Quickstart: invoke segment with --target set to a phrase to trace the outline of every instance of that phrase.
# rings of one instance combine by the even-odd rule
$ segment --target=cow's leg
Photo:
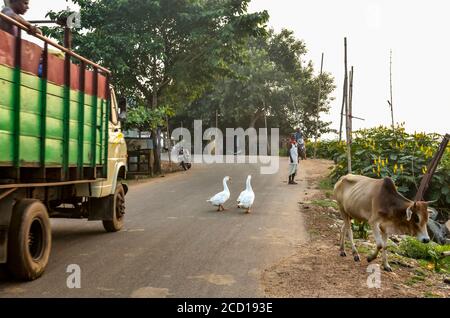
[[[341,230],[340,245],[340,256],[345,257],[347,256],[345,250],[345,237],[348,230],[350,226],[350,221],[348,217],[343,213],[341,212],[344,222]]]
[[[359,262],[360,260],[360,256],[358,252],[354,243],[353,236],[353,232],[351,226],[351,222],[350,225],[348,229],[348,233],[349,239],[351,243],[352,248],[352,252],[354,259],[355,262]]]
[[[392,272],[392,269],[389,264],[387,258],[387,243],[388,237],[387,233],[381,232],[383,242],[382,259],[383,264],[383,268],[385,271]]]
[[[383,247],[383,242],[380,229],[378,223],[374,223],[376,224],[371,224],[377,247],[373,254],[372,254],[367,257],[367,261],[370,262],[371,262],[377,258],[379,252]]]

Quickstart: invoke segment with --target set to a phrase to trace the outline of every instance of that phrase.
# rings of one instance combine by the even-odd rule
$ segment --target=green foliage
[[[190,1],[170,0],[148,0],[144,1],[126,0],[70,0],[80,6],[82,28],[74,31],[73,46],[75,51],[111,69],[114,75],[113,81],[119,93],[145,101],[146,107],[158,107],[160,103],[173,105],[185,104],[197,98],[214,80],[216,76],[229,73],[229,66],[240,58],[238,48],[248,36],[260,37],[266,33],[264,25],[268,18],[267,12],[255,13],[247,13],[249,0],[194,0]],[[62,28],[45,28],[45,33],[62,41]],[[47,15],[53,19],[68,13],[64,12],[51,12]]]
[[[450,257],[442,257],[442,253],[446,251],[450,251],[450,245],[444,245],[444,246],[431,242],[427,244],[422,243],[415,239],[416,238],[406,237],[401,243],[399,247],[400,253],[405,256],[411,258],[422,260],[430,261],[434,270],[438,272],[446,272],[450,273]]]
[[[329,74],[323,74],[321,78],[322,84],[322,91],[319,109],[317,107],[318,88],[319,78],[314,75],[314,69],[311,63],[304,65],[300,62],[306,53],[305,44],[294,37],[293,32],[283,29],[279,34],[271,30],[266,37],[248,38],[246,45],[241,48],[240,54],[242,58],[237,62],[230,65],[231,75],[219,77],[214,85],[199,99],[183,108],[179,113],[178,121],[191,122],[195,119],[202,119],[206,124],[215,125],[215,112],[219,113],[219,128],[230,127],[264,127],[267,120],[267,127],[279,127],[283,135],[290,133],[298,126],[302,126],[305,136],[310,136],[316,131],[314,116],[319,112],[328,112],[329,108],[330,96],[334,88],[333,79]],[[329,131],[329,123],[319,121],[318,133],[325,133]]]
[[[125,97],[134,105],[142,105],[128,116],[128,126],[148,130],[157,126],[159,121],[158,110],[161,105],[170,105],[176,114],[171,120],[171,125],[188,127],[196,119],[202,119],[205,125],[215,125],[215,112],[218,110],[220,127],[263,127],[266,119],[269,127],[280,127],[282,134],[290,132],[297,126],[301,126],[306,137],[330,132],[329,123],[317,120],[319,113],[328,112],[334,87],[332,75],[325,73],[318,77],[311,62],[305,62],[306,46],[304,42],[297,39],[292,31],[283,30],[278,33],[267,29],[266,23],[269,17],[267,11],[252,13],[247,12],[250,0],[144,0],[70,0],[79,6],[81,15],[81,28],[73,31],[73,49],[78,53],[112,70],[117,94]],[[62,42],[63,34],[62,27],[44,28],[44,33]],[[54,20],[71,14],[65,10],[60,12],[49,12],[48,16]],[[318,102],[319,82],[321,87],[321,98]],[[146,112],[142,107],[152,109]]]
[[[333,190],[333,186],[332,182],[330,178],[326,178],[321,180],[320,179],[319,185],[319,189],[324,190]]]
[[[289,156],[288,151],[287,149],[283,147],[284,148],[280,148],[279,151],[279,156],[282,157],[287,157]]]
[[[418,283],[424,283],[422,282],[426,281],[426,277],[425,277],[421,275],[415,275],[406,281],[406,285],[411,286],[413,286],[417,284]]]
[[[167,106],[159,107],[155,109],[151,109],[147,107],[141,105],[133,108],[128,111],[127,116],[127,120],[125,124],[125,129],[137,129],[141,131],[148,129],[155,129],[159,126],[164,126],[167,118],[173,116],[174,114],[173,110]]]
[[[353,230],[354,236],[354,237],[358,239],[362,239],[367,240],[369,236],[370,227],[368,223],[366,222],[361,222],[353,219],[351,222],[352,232]]]
[[[250,0],[192,0],[188,1],[176,0],[70,0],[79,6],[81,17],[81,28],[73,30],[73,49],[78,53],[112,70],[113,74],[112,80],[119,95],[125,96],[135,104],[151,108],[153,111],[145,111],[141,108],[133,112],[129,126],[147,130],[158,126],[160,105],[169,105],[176,110],[198,99],[215,84],[218,77],[228,76],[232,72],[230,66],[241,60],[241,49],[249,37],[258,38],[266,34],[267,12],[247,13]],[[59,27],[43,29],[44,34],[55,38],[62,42],[63,36],[63,29]],[[49,12],[47,16],[55,20],[70,13],[65,10],[60,12]],[[157,172],[161,170],[159,156],[154,156],[154,165]],[[139,113],[145,117],[138,118]]]
[[[442,139],[441,135],[420,133],[410,134],[406,133],[403,126],[397,126],[394,132],[391,128],[381,127],[361,130],[354,133],[354,138],[352,146],[352,165],[353,173],[375,178],[391,177],[397,186],[399,192],[409,198],[413,198],[432,158],[437,150]],[[426,193],[426,200],[438,200],[437,205],[442,209],[450,209],[450,147],[448,147]],[[317,151],[319,157],[331,159],[337,164],[331,175],[334,183],[347,172],[346,142],[330,141],[318,142]],[[312,145],[307,148],[311,151]]]
[[[331,207],[337,210],[338,208],[338,206],[336,202],[332,200],[328,199],[325,199],[321,200],[315,200],[311,202],[311,204],[322,207]]]
[[[424,298],[440,298],[442,297],[438,295],[428,291],[424,293]]]

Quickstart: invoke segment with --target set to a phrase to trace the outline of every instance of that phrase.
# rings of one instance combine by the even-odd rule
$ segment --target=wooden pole
[[[323,62],[324,64],[324,53],[322,53],[321,60],[321,65],[319,79],[318,97],[317,104],[316,122],[315,124],[316,132],[315,136],[314,155],[314,159],[316,159],[317,149],[317,145],[319,130],[320,107],[321,94],[322,84]]]
[[[343,124],[345,105],[346,101],[346,97],[347,85],[348,85],[347,81],[347,77],[345,74],[343,89],[343,94],[342,105],[340,115],[340,125],[339,138],[339,142],[343,141],[342,140],[342,136]]]
[[[445,152],[450,141],[450,134],[446,134],[437,152],[430,163],[428,167],[427,172],[422,179],[420,185],[419,189],[415,197],[415,201],[422,201],[423,199],[435,172]]]
[[[392,125],[392,129],[395,130],[394,114],[393,109],[393,88],[392,69],[392,50],[390,50],[390,101],[391,115]]]
[[[351,117],[349,105],[348,90],[346,90],[345,93],[345,105],[346,125],[347,147],[348,174],[352,173],[351,152],[351,138],[350,123]],[[348,74],[347,53],[347,38],[345,38],[344,40],[345,54],[345,58],[344,56],[345,62],[345,76],[347,80],[348,78]]]
[[[349,140],[350,144],[352,144],[352,135],[353,127],[352,129],[353,113],[352,109],[353,103],[353,84],[354,72],[354,68],[352,65],[350,73],[350,77],[349,82],[350,82],[349,91],[349,133],[350,131]]]

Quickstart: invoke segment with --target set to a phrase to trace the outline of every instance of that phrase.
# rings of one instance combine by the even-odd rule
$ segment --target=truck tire
[[[121,230],[124,224],[125,204],[125,192],[122,184],[118,184],[115,191],[114,195],[108,199],[113,200],[112,204],[107,205],[112,207],[112,220],[103,220],[103,226],[107,232],[117,232]]]
[[[51,230],[50,223],[46,207],[38,200],[28,199],[24,199],[17,202],[14,206],[9,229],[8,238],[8,258],[7,265],[9,270],[16,279],[27,281],[31,281],[37,279],[43,274],[48,263],[51,247]]]

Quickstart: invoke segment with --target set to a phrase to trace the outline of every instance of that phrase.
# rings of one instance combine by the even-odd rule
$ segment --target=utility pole
[[[318,99],[317,104],[316,124],[315,126],[316,130],[315,138],[314,153],[314,159],[316,159],[317,149],[317,145],[319,130],[320,107],[321,94],[322,84],[323,62],[324,64],[324,53],[322,53],[321,61],[321,65],[319,79]]]

